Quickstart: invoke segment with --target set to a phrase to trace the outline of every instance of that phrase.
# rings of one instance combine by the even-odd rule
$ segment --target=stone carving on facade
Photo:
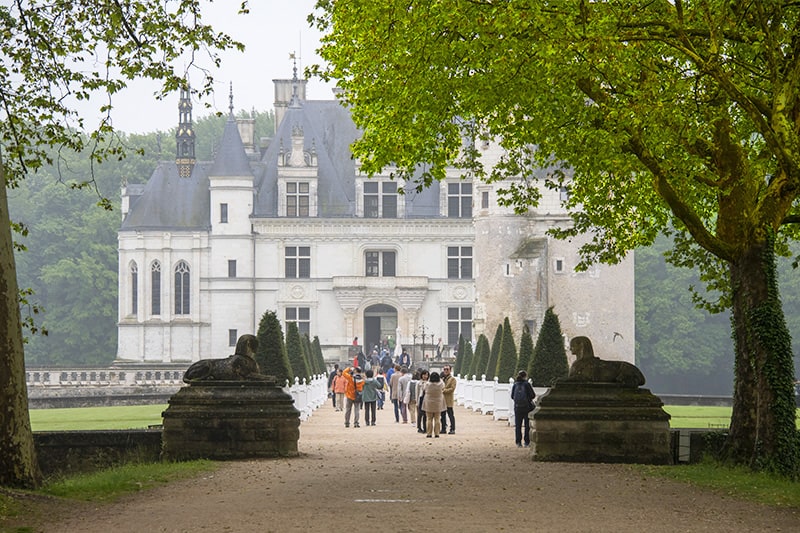
[[[239,337],[234,354],[224,359],[203,359],[192,364],[184,374],[183,381],[190,384],[198,382],[215,380],[220,381],[261,381],[272,380],[272,377],[261,374],[259,367],[254,357],[258,344],[258,339],[253,335],[247,334]]]
[[[570,349],[577,359],[571,366],[566,381],[577,382],[604,383],[612,383],[628,387],[636,388],[645,384],[645,378],[641,371],[633,364],[623,361],[612,361],[600,359],[594,355],[593,349],[590,339],[584,336],[580,336],[572,339],[570,343]]]

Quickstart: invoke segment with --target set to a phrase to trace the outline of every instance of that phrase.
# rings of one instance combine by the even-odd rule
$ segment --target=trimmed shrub
[[[283,333],[275,311],[267,311],[263,315],[259,324],[257,335],[259,343],[255,358],[263,374],[274,376],[279,386],[284,386],[286,381],[292,382],[294,374],[286,352]]]
[[[568,375],[569,369],[560,322],[552,307],[549,307],[545,314],[528,371],[529,376],[540,386],[552,386],[557,379]]]

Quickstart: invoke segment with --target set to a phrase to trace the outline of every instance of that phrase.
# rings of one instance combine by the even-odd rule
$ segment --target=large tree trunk
[[[729,266],[732,286],[732,312],[733,332],[736,355],[733,407],[729,436],[725,451],[726,457],[735,463],[748,465],[753,468],[770,470],[792,477],[800,476],[800,462],[795,425],[795,408],[793,394],[794,373],[790,335],[786,326],[778,291],[773,241],[769,239],[750,248]]]
[[[0,156],[0,303],[0,381],[0,486],[34,488],[41,485],[42,478],[35,452],[29,417],[25,373],[23,345],[17,283],[5,178],[1,153]]]

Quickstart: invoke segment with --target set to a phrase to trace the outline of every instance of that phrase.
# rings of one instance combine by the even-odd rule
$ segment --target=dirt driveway
[[[65,514],[62,507],[39,531],[54,532],[273,532],[316,531],[337,533],[439,531],[443,532],[542,531],[583,532],[731,532],[800,531],[800,510],[776,509],[744,502],[677,483],[648,477],[625,465],[538,463],[530,460],[528,450],[514,447],[513,429],[504,422],[456,406],[457,434],[429,440],[410,424],[395,423],[390,410],[378,411],[378,424],[372,427],[344,428],[343,415],[327,404],[301,425],[299,458],[225,463],[217,472],[137,494],[110,505],[75,504]]]

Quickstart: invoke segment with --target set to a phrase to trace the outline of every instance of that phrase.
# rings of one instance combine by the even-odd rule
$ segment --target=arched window
[[[151,266],[151,315],[161,315],[161,266],[158,261],[154,261]]]
[[[175,268],[174,277],[174,284],[175,306],[174,311],[176,315],[188,315],[190,312],[190,270],[188,264],[184,261],[179,261]]]
[[[131,315],[138,315],[138,267],[135,261],[131,261],[130,265],[131,299]]]

